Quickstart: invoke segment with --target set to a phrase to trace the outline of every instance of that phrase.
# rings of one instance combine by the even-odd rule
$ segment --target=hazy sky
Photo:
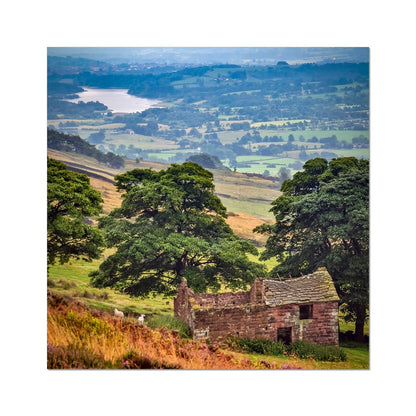
[[[351,48],[335,47],[319,47],[315,48],[307,47],[231,47],[227,48],[219,47],[179,47],[175,48],[169,47],[136,47],[100,47],[96,48],[90,47],[67,47],[63,48],[55,47],[49,47],[47,55],[79,57],[98,60],[114,63],[194,63],[208,64],[217,63],[242,64],[273,64],[279,61],[286,61],[290,63],[330,61],[365,62],[369,60],[369,49],[364,47]]]

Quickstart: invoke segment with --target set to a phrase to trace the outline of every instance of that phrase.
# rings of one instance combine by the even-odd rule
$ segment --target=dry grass
[[[243,213],[240,215],[240,227],[245,228],[244,234],[247,232],[250,222],[257,218],[263,219],[273,217],[267,212],[270,208],[270,203],[281,194],[278,190],[278,184],[266,179],[257,177],[250,177],[244,174],[231,172],[214,170],[215,193],[228,202],[224,205],[230,204],[232,211]],[[116,189],[112,183],[114,176],[129,170],[138,168],[143,169],[151,168],[157,171],[161,169],[166,169],[169,165],[161,163],[142,161],[138,164],[133,160],[126,159],[125,163],[125,167],[119,170],[110,168],[92,158],[73,153],[64,152],[48,149],[48,156],[80,169],[89,176],[92,186],[99,190],[104,200],[104,213],[108,214],[112,209],[121,206],[121,194]],[[250,217],[244,217],[244,214],[249,214],[252,218],[248,223],[246,220]],[[246,227],[243,226],[243,218],[247,223]]]
[[[137,357],[144,359],[149,363],[156,363],[153,368],[212,369],[237,369],[276,368],[272,363],[253,362],[249,359],[222,350],[217,346],[211,346],[191,340],[180,338],[176,332],[162,328],[157,330],[153,330],[145,326],[141,327],[131,321],[117,319],[108,314],[97,311],[90,311],[80,304],[70,302],[49,293],[49,299],[47,324],[48,332],[49,368],[73,368],[74,354],[78,360],[76,364],[82,368],[137,368]],[[85,360],[86,356],[100,357],[99,363],[88,364]],[[57,350],[61,353],[58,366],[56,357],[51,356]],[[62,366],[62,351],[66,351],[66,357]],[[101,367],[105,361],[105,367]]]
[[[267,239],[267,237],[263,235],[255,233],[254,234],[252,230],[256,227],[265,223],[265,221],[253,216],[243,213],[230,213],[226,221],[230,226],[236,235],[237,235],[241,238],[258,242],[260,245],[264,245]]]
[[[139,327],[134,319],[118,319],[107,313],[87,307],[68,298],[48,292],[47,332],[48,354],[48,368],[115,368],[119,369],[140,368],[211,369],[335,369],[368,368],[368,350],[366,363],[355,363],[352,357],[354,349],[350,349],[348,362],[321,362],[310,359],[301,359],[290,356],[272,356],[243,353],[215,345],[211,345],[179,337],[178,331],[170,330],[164,328],[152,329],[146,326]]]

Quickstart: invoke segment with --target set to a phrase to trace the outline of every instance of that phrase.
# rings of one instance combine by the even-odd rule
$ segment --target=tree
[[[264,267],[248,260],[246,253],[256,254],[257,250],[252,244],[237,238],[225,221],[226,209],[214,192],[213,175],[196,163],[186,162],[181,165],[173,164],[168,169],[157,172],[147,169],[136,169],[115,177],[118,190],[125,191],[121,208],[114,210],[100,221],[100,227],[106,230],[108,243],[116,248],[116,252],[104,261],[97,272],[92,273],[92,284],[98,287],[112,287],[134,296],[145,296],[151,293],[173,294],[182,277],[186,278],[190,287],[197,291],[216,290],[222,285],[232,289],[243,288],[265,273]]]
[[[102,130],[99,131],[94,133],[91,133],[87,139],[87,140],[89,143],[94,145],[103,143],[105,139],[105,132]]]
[[[272,210],[276,219],[276,224],[257,227],[256,231],[269,235],[264,252],[260,258],[265,259],[276,256],[279,263],[271,272],[271,276],[286,275],[298,276],[312,272],[318,267],[325,266],[333,278],[341,300],[341,308],[347,321],[355,321],[355,339],[363,340],[363,331],[369,304],[369,161],[352,158],[337,158],[328,163],[325,159],[317,158],[304,163],[304,170],[295,174],[292,179],[286,180],[281,187],[283,194],[272,203]]]
[[[217,156],[212,155],[205,153],[200,153],[198,154],[189,156],[186,161],[190,161],[191,162],[196,163],[204,168],[209,169],[229,170],[230,169],[223,165],[223,164]]]
[[[291,177],[291,175],[290,170],[284,167],[281,167],[278,172],[277,176],[278,176],[281,183],[282,183]]]
[[[54,264],[58,259],[61,264],[69,261],[72,257],[76,258],[83,257],[89,260],[98,258],[104,245],[103,233],[96,227],[89,224],[87,218],[101,213],[103,201],[99,192],[93,189],[90,184],[89,179],[86,175],[70,171],[63,162],[48,158],[47,163],[47,219],[48,241],[47,246],[48,264]]]

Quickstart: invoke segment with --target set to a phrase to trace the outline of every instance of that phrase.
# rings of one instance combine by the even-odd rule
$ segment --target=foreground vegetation
[[[348,358],[346,362],[332,360],[320,361],[311,358],[301,359],[297,352],[282,354],[278,356],[248,353],[242,353],[240,348],[222,347],[194,341],[188,338],[186,333],[182,333],[176,329],[170,329],[165,324],[155,329],[145,326],[138,326],[135,320],[131,317],[121,320],[112,316],[108,313],[95,309],[90,309],[82,303],[65,296],[48,291],[48,337],[47,360],[49,369],[192,369],[287,369],[340,368],[368,368],[368,360],[359,362],[353,349],[345,349],[345,353]]]
[[[190,340],[188,330],[173,317],[173,298],[158,296],[140,299],[130,297],[111,289],[98,289],[90,286],[88,273],[97,269],[102,259],[89,262],[82,260],[74,260],[67,264],[49,266],[48,285],[50,293],[48,309],[48,368],[224,368],[329,369],[362,369],[369,368],[369,344],[346,341],[340,344],[346,355],[346,361],[320,361],[309,358],[303,359],[293,355],[274,355],[266,350],[260,354],[254,351],[244,351],[240,348],[219,348]],[[112,316],[112,311],[115,307],[126,314],[125,322],[116,321]],[[191,364],[182,361],[179,355],[180,348],[184,348],[192,359]],[[139,328],[136,323],[138,314],[146,314],[146,328]],[[344,332],[349,330],[351,325],[340,319],[340,330]],[[157,349],[156,341],[165,338],[164,343]],[[368,335],[368,324],[364,330]],[[230,355],[234,358],[223,358]]]

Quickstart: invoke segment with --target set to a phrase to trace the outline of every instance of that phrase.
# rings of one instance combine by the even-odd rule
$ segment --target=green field
[[[228,212],[242,212],[266,220],[274,219],[274,215],[270,212],[271,205],[260,201],[258,202],[254,201],[242,200],[240,201],[233,198],[228,198],[221,195],[221,201],[226,207]]]
[[[173,299],[159,296],[153,298],[141,299],[131,298],[112,289],[98,289],[94,288],[89,284],[90,280],[89,273],[98,269],[101,260],[95,260],[91,262],[87,262],[82,260],[72,260],[70,263],[62,265],[55,265],[49,266],[48,275],[48,287],[54,291],[75,298],[89,306],[95,308],[111,313],[114,308],[122,310],[127,314],[130,312],[150,315],[173,315]]]
[[[123,126],[123,123],[110,123],[98,120],[77,121],[75,129],[81,138],[86,139],[93,133],[104,130],[105,134],[105,139],[102,145],[105,152],[124,153],[120,145],[128,149],[130,145],[146,153],[145,158],[149,160],[158,161],[167,163],[171,160],[182,160],[174,158],[181,154],[185,156],[198,153],[198,150],[189,148],[183,149],[173,140],[167,140],[161,137],[154,137],[137,134],[116,134],[115,130]],[[310,120],[295,119],[291,120],[279,120],[251,123],[252,129],[264,125],[273,125],[278,128],[257,130],[261,137],[267,137],[279,136],[284,141],[275,143],[259,141],[244,146],[256,151],[261,147],[273,144],[281,145],[288,141],[291,134],[294,139],[294,144],[305,149],[307,155],[315,156],[315,152],[332,152],[336,157],[353,156],[359,158],[369,158],[369,149],[323,149],[323,144],[318,141],[326,137],[336,136],[339,142],[344,141],[351,145],[353,138],[362,136],[369,139],[369,130],[324,130],[320,129],[310,130],[293,130],[284,124],[289,123],[306,122]],[[253,154],[249,156],[237,156],[236,160],[241,165],[236,167],[238,172],[242,172],[262,174],[268,169],[270,176],[278,176],[278,172],[281,167],[288,169],[292,175],[299,169],[289,168],[289,164],[299,161],[303,164],[305,160],[299,160],[300,150],[284,152],[273,157]],[[230,124],[249,122],[251,120],[226,121],[222,120],[220,126],[224,129],[214,130],[223,146],[238,142],[240,138],[249,133],[254,137],[254,130],[230,130]],[[202,135],[209,133],[206,125],[197,129]],[[199,139],[189,136],[183,136],[193,142],[203,141],[204,138]],[[54,121],[50,123],[58,127],[58,122]],[[315,137],[318,142],[308,142]],[[193,80],[189,78],[185,81],[190,84]],[[141,154],[133,152],[133,158]],[[275,164],[277,167],[269,167],[268,164]],[[223,160],[226,165],[229,160]]]

